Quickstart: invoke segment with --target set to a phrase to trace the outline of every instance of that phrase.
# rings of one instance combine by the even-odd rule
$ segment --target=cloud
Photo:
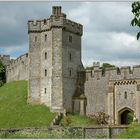
[[[28,34],[27,23],[29,19],[41,19],[48,18],[51,14],[51,7],[54,5],[61,5],[63,12],[67,14],[67,18],[82,24],[83,25],[82,50],[82,60],[85,66],[92,65],[93,61],[101,61],[101,63],[106,62],[118,65],[120,66],[125,65],[140,64],[140,48],[139,44],[140,42],[136,40],[136,34],[139,30],[129,25],[133,17],[131,10],[131,2],[7,2],[0,2],[0,46],[0,53],[4,53],[9,54],[13,57],[17,57],[28,50]]]

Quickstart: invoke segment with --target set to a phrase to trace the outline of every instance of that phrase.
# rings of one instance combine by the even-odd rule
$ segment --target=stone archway
[[[126,107],[124,108],[123,109],[119,111],[119,124],[126,125],[124,124],[128,124],[133,121],[133,119],[134,111],[131,109]]]

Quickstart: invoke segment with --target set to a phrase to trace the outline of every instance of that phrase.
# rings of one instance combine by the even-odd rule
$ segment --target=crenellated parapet
[[[10,64],[10,55],[0,55],[0,61],[4,64],[2,65],[6,66]]]
[[[62,29],[67,31],[70,32],[77,34],[82,35],[83,31],[83,27],[82,25],[67,19],[66,20],[66,16],[65,14],[61,12],[61,7],[56,7],[54,6],[52,10],[52,16],[51,14],[50,18],[41,20],[29,20],[28,23],[28,33],[32,33],[34,32],[39,33],[51,30],[53,28],[62,28]]]
[[[87,81],[88,79],[92,79],[101,80],[102,78],[106,78],[110,80],[114,80],[117,79],[115,80],[127,79],[140,78],[140,65],[137,65],[132,67],[128,66],[122,67],[118,68],[120,67],[111,67],[103,69],[101,68],[99,63],[94,63],[93,68],[90,70],[86,70],[86,75],[87,79],[86,77]]]

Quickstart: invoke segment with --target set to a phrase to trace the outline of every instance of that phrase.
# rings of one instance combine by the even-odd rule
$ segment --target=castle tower
[[[77,72],[84,67],[83,66],[81,60],[81,43],[82,29],[82,25],[74,22],[67,19],[65,14],[61,12],[61,7],[55,6],[52,9],[52,14],[49,19],[39,20],[34,21],[32,20],[28,21],[29,46],[29,72],[28,95],[28,102],[35,104],[45,104],[50,107],[52,111],[59,112],[66,110],[67,111],[72,111],[72,97],[76,89]]]

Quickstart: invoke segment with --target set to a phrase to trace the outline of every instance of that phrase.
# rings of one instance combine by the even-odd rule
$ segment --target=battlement
[[[10,61],[10,55],[0,55],[0,62],[1,60],[4,66],[5,64],[5,66],[9,65]]]
[[[10,60],[10,64],[11,65],[7,66],[7,72],[10,68],[11,69],[19,65],[20,63],[25,64],[25,61],[29,61],[28,60],[28,53],[27,53],[25,54],[24,54],[18,57],[18,58],[11,61]],[[26,63],[27,66],[27,62]]]
[[[35,32],[40,33],[42,32],[51,30],[53,28],[62,28],[64,30],[77,34],[82,35],[83,31],[83,26],[80,24],[67,19],[66,18],[66,14],[62,13],[61,11],[61,7],[59,6],[54,6],[52,9],[52,14],[48,19],[38,20],[29,20],[28,23],[28,33]]]
[[[99,79],[101,80],[103,78],[109,78],[110,80],[121,79],[125,79],[140,78],[140,65],[133,66],[132,68],[129,66],[127,66],[123,67],[125,66],[118,68],[120,67],[113,67],[105,68],[105,70],[104,70],[100,68],[100,64],[98,63],[93,63],[93,69],[91,70],[86,70],[86,74],[88,78],[86,79],[94,79],[99,80]]]
[[[10,60],[10,55],[0,55],[0,59],[6,59]]]

